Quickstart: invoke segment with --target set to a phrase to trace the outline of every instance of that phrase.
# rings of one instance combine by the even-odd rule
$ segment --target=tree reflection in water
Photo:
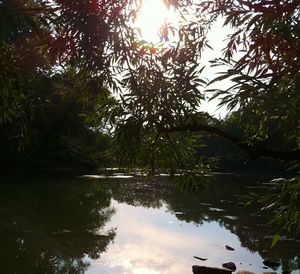
[[[87,256],[94,259],[98,258],[115,236],[115,230],[103,231],[104,225],[108,222],[115,211],[110,205],[110,195],[104,192],[96,185],[85,185],[71,180],[48,181],[44,180],[24,183],[0,184],[0,210],[1,214],[0,227],[0,253],[1,269],[6,273],[84,273],[90,264],[85,260]]]
[[[273,227],[267,226],[268,220],[267,216],[262,216],[260,211],[253,207],[242,207],[241,198],[250,191],[246,186],[250,186],[252,191],[264,191],[261,184],[255,185],[253,179],[240,178],[232,176],[223,176],[218,178],[209,185],[208,189],[201,193],[183,193],[179,190],[171,186],[169,180],[161,177],[151,181],[138,177],[130,179],[63,179],[47,180],[43,179],[33,180],[24,183],[24,177],[14,182],[7,181],[0,184],[0,247],[1,266],[5,273],[83,273],[88,269],[90,260],[99,258],[116,236],[116,231],[109,228],[109,222],[116,210],[111,206],[112,200],[137,207],[152,208],[167,208],[170,214],[175,215],[178,220],[197,225],[207,222],[215,221],[238,236],[242,246],[253,252],[259,252],[262,258],[280,258],[284,269],[295,270],[300,268],[299,259],[295,256],[300,253],[300,243],[294,240],[282,240],[272,250],[270,246]]]
[[[253,178],[241,178],[237,176],[217,176],[209,185],[207,189],[201,193],[183,193],[174,187],[170,187],[169,180],[165,178],[161,178],[150,181],[138,179],[124,180],[111,180],[103,185],[112,190],[112,198],[120,202],[139,207],[159,208],[164,204],[171,213],[175,215],[178,220],[186,222],[190,222],[198,225],[208,221],[216,221],[222,226],[238,236],[241,246],[246,248],[252,252],[258,252],[263,259],[277,258],[281,260],[282,264],[283,270],[296,270],[300,269],[300,261],[296,254],[300,254],[300,241],[293,239],[283,238],[275,247],[271,248],[272,236],[275,231],[274,227],[268,225],[269,217],[262,214],[261,210],[253,206],[244,206],[245,199],[249,191],[253,191],[262,193],[267,190],[270,186],[264,185]]]

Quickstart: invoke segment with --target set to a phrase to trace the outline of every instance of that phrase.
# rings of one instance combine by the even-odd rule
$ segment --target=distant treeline
[[[8,104],[6,112],[6,120],[0,123],[0,169],[15,168],[76,168],[89,169],[104,165],[111,165],[110,160],[109,151],[111,139],[102,128],[97,128],[101,121],[95,121],[94,114],[97,113],[98,102],[96,94],[94,100],[87,100],[86,92],[89,90],[81,90],[76,87],[76,75],[69,71],[67,75],[56,74],[54,75],[43,75],[29,79],[23,80],[24,92],[20,98],[15,96]],[[22,112],[18,113],[18,105],[22,104]]]
[[[285,173],[287,168],[289,167],[286,161],[277,160],[259,157],[255,158],[251,158],[248,153],[247,153],[228,141],[217,136],[210,135],[202,137],[201,141],[203,145],[197,152],[199,157],[204,157],[206,161],[212,161],[211,167],[213,171],[228,172],[243,172],[250,173],[248,172],[271,173]],[[235,112],[224,121],[227,124],[226,131],[236,137],[242,139],[244,138],[244,134],[243,130],[239,129],[237,124],[235,121]],[[275,140],[272,146],[280,148],[280,140]]]
[[[27,126],[28,136],[26,142],[20,147],[20,137],[12,138],[10,134],[13,130],[13,125],[1,127],[0,140],[0,159],[1,169],[14,168],[36,169],[43,168],[61,168],[94,169],[100,167],[116,166],[114,142],[112,137],[102,129],[93,127],[93,115],[87,115],[87,109],[93,110],[95,106],[95,101],[88,102],[88,109],[86,103],[82,103],[81,97],[76,98],[76,93],[72,93],[72,96],[66,96],[60,93],[55,93],[53,89],[57,84],[58,79],[54,77],[50,77],[50,79],[42,79],[43,85],[38,88],[35,95],[37,104],[34,105],[31,117],[27,122]],[[286,166],[284,162],[264,158],[252,159],[242,150],[235,145],[217,136],[207,136],[203,135],[199,141],[201,145],[197,152],[197,156],[202,158],[205,162],[210,163],[210,167],[212,171],[230,172],[250,172],[254,171],[261,172],[283,172]],[[228,118],[227,131],[232,134],[240,138],[243,138],[243,131],[239,130],[231,118]]]

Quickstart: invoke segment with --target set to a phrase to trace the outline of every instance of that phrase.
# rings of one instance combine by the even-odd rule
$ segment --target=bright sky
[[[170,23],[177,26],[179,19],[174,10],[175,9],[168,9],[162,0],[144,0],[143,4],[138,17],[135,23],[136,27],[140,29],[141,33],[142,39],[150,43],[156,43],[160,42],[159,32],[164,23]]]
[[[157,43],[161,42],[161,38],[159,36],[159,31],[165,22],[174,26],[178,26],[180,20],[174,9],[168,9],[163,2],[163,0],[144,0],[142,7],[135,23],[135,26],[140,30],[141,34],[141,38],[149,43]],[[203,72],[207,75],[206,77],[211,80],[215,77],[218,70],[207,67],[209,65],[208,61],[214,58],[216,51],[219,56],[221,51],[225,46],[224,39],[229,32],[229,28],[223,29],[223,22],[219,21],[213,27],[209,34],[210,45],[215,49],[213,51],[209,50],[204,56],[206,57],[202,61],[207,68]],[[201,107],[201,109],[206,111],[217,118],[226,116],[227,112],[225,108],[217,109],[218,100],[214,100],[209,102],[204,102]],[[215,85],[209,88],[224,88],[224,82],[222,82],[222,86],[220,83],[213,84]],[[229,87],[230,82],[226,83]]]

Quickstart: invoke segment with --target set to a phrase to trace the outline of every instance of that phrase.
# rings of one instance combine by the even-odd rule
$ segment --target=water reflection
[[[237,244],[238,240],[230,233],[225,234],[216,222],[203,224],[200,231],[197,226],[191,226],[184,222],[178,222],[175,216],[171,216],[167,211],[167,208],[163,206],[160,210],[150,208],[146,210],[131,206],[120,204],[118,206],[118,213],[112,220],[112,224],[118,227],[117,234],[114,245],[111,245],[107,252],[102,256],[100,260],[89,269],[87,273],[139,273],[140,269],[143,269],[144,273],[189,273],[191,269],[191,265],[196,263],[192,256],[201,251],[201,255],[209,257],[210,263],[217,263],[217,259],[222,259],[224,251],[224,246],[227,241]],[[106,267],[104,262],[112,262]]]
[[[87,256],[94,259],[98,258],[115,236],[114,230],[101,231],[115,212],[111,206],[110,196],[96,187],[91,186],[87,188],[81,184],[74,183],[69,181],[43,181],[27,182],[26,184],[6,182],[0,186],[0,210],[1,214],[0,227],[0,247],[1,273],[84,273],[89,266],[89,262],[83,258]]]
[[[300,243],[294,240],[289,241],[283,239],[275,248],[270,249],[273,228],[267,225],[269,216],[263,216],[258,209],[245,207],[243,198],[248,192],[247,186],[251,185],[251,190],[264,191],[260,183],[254,184],[251,178],[248,182],[245,178],[233,177],[220,177],[217,181],[211,184],[208,190],[203,193],[195,195],[183,194],[179,191],[170,187],[166,179],[162,179],[149,183],[140,179],[128,181],[109,181],[108,186],[112,191],[112,198],[118,202],[118,213],[112,221],[118,229],[116,241],[118,244],[111,246],[105,255],[106,261],[115,261],[118,257],[118,249],[126,250],[124,258],[133,262],[134,267],[120,268],[123,264],[121,260],[115,273],[134,273],[136,265],[153,265],[147,269],[161,273],[185,273],[191,265],[197,263],[191,258],[195,255],[210,258],[204,264],[214,266],[220,266],[226,261],[235,261],[239,269],[245,269],[260,273],[264,271],[263,260],[269,258],[281,259],[283,270],[296,270],[300,268],[299,260],[296,256],[300,253]],[[148,258],[160,258],[160,269],[153,268],[156,264],[146,258],[142,259],[141,254],[148,254],[144,249],[153,251]],[[235,252],[229,253],[224,248],[227,243],[235,246]],[[131,254],[134,249],[142,261],[138,263]],[[100,273],[112,273],[112,267],[106,272],[102,267]],[[125,238],[126,247],[121,245],[120,239]],[[166,239],[170,242],[173,246],[166,245]],[[134,239],[143,239],[140,243]],[[166,269],[161,268],[166,264]],[[91,268],[89,273],[94,273]],[[168,227],[175,230],[165,229]],[[122,209],[126,205],[126,210]],[[177,235],[172,237],[173,233]]]
[[[300,262],[297,256],[300,252],[300,243],[294,240],[282,239],[274,249],[270,249],[272,228],[267,225],[268,217],[261,214],[257,209],[244,207],[242,197],[250,190],[245,186],[250,186],[251,190],[262,191],[261,184],[255,186],[253,179],[248,181],[244,178],[224,176],[218,178],[205,192],[196,195],[185,194],[171,187],[167,178],[159,178],[150,182],[141,178],[125,178],[119,175],[118,178],[104,178],[95,176],[73,179],[58,179],[32,178],[24,183],[25,178],[18,178],[15,183],[8,179],[2,179],[0,186],[0,260],[3,273],[128,273],[133,274],[162,273],[191,273],[191,265],[198,264],[220,267],[224,262],[231,261],[235,262],[239,270],[243,269],[257,273],[264,272],[262,261],[266,258],[277,258],[281,260],[284,270],[296,270],[300,268]],[[196,261],[193,256],[209,258],[204,262]],[[236,251],[230,252],[225,249],[225,245],[233,246]]]

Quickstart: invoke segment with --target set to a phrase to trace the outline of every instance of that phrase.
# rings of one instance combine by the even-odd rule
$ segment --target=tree
[[[236,145],[249,154],[250,158],[265,157],[285,160],[299,169],[300,150],[299,135],[299,89],[300,85],[299,62],[300,46],[299,1],[282,0],[270,1],[231,0],[217,1],[165,0],[167,4],[175,8],[183,20],[180,26],[164,25],[160,35],[166,39],[172,36],[178,38],[168,44],[152,45],[140,41],[138,33],[132,24],[138,12],[140,1],[136,0],[119,1],[107,0],[72,0],[40,1],[28,0],[18,1],[8,0],[0,2],[1,22],[1,81],[0,126],[5,129],[9,140],[14,137],[28,144],[28,129],[31,122],[30,114],[35,105],[31,85],[41,75],[62,74],[70,66],[79,74],[92,81],[88,89],[84,80],[75,90],[87,91],[79,94],[78,99],[93,100],[95,92],[103,99],[97,103],[103,111],[96,112],[101,126],[108,127],[116,142],[116,150],[120,164],[140,165],[151,170],[177,168],[202,174],[206,165],[195,157],[202,134],[216,135]],[[209,82],[203,75],[202,56],[210,46],[207,37],[213,23],[221,18],[225,25],[231,26],[232,31],[222,55],[211,61],[213,66],[221,66],[225,70],[220,76]],[[199,107],[209,93],[220,100],[220,104],[236,112],[223,121],[217,121],[204,112],[199,112]],[[213,90],[207,85],[230,78],[232,86],[224,90]],[[230,133],[226,128],[234,120],[242,132],[242,139]],[[107,100],[111,94],[115,94],[115,100]],[[296,222],[299,231],[300,224]]]
[[[238,122],[245,132],[245,138],[244,143],[248,144],[243,148],[255,157],[260,156],[291,160],[299,160],[299,133],[298,129],[299,121],[299,62],[295,61],[299,59],[299,13],[300,5],[299,1],[259,1],[255,4],[251,1],[209,1],[204,4],[211,14],[224,16],[226,24],[230,25],[235,32],[230,35],[223,58],[217,61],[230,68],[214,81],[230,78],[233,85],[226,90],[215,90],[215,97],[220,97],[220,105],[226,105],[231,109],[238,108]],[[277,151],[272,145],[281,139],[281,145]]]
[[[100,47],[99,41],[103,38],[101,29],[98,29],[98,24],[89,19],[93,16],[93,10],[89,11],[89,1],[80,5],[81,2],[64,1],[56,3],[52,1],[7,1],[0,2],[1,24],[1,37],[0,41],[1,63],[0,88],[1,92],[0,111],[0,135],[1,149],[14,156],[15,147],[20,151],[25,149],[29,157],[33,146],[35,151],[41,148],[47,152],[47,157],[60,149],[60,153],[68,162],[81,159],[81,165],[85,162],[89,165],[98,155],[89,143],[98,143],[102,134],[94,130],[101,125],[101,117],[97,118],[97,125],[89,113],[104,113],[107,109],[106,105],[113,104],[113,100],[103,83],[105,77],[104,72],[100,74],[94,66],[93,70],[86,68],[87,64],[91,65],[91,54],[99,49],[93,47],[85,40],[98,39],[95,43]],[[95,27],[95,32],[87,29]],[[89,25],[85,26],[87,21],[91,21]],[[78,18],[74,18],[74,14],[78,14]],[[47,139],[47,145],[42,143]],[[10,158],[6,157],[3,162]],[[99,59],[103,56],[99,54]]]

